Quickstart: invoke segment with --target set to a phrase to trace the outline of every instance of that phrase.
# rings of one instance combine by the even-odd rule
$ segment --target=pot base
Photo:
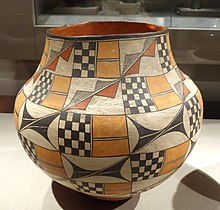
[[[107,197],[95,196],[91,196],[91,197],[102,200],[107,201],[120,201],[127,200],[133,197],[134,196],[117,197],[119,198],[115,197],[110,198],[112,197]]]

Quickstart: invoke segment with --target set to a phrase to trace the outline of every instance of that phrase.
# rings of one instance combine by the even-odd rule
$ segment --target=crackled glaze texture
[[[184,74],[177,66],[173,57],[169,40],[169,32],[165,31],[149,32],[140,36],[130,35],[118,37],[114,35],[96,37],[91,35],[81,40],[70,36],[53,36],[52,32],[48,33],[42,58],[36,73],[30,78],[17,95],[14,114],[16,127],[22,144],[25,150],[34,163],[53,179],[62,184],[77,191],[104,199],[119,199],[128,197],[147,190],[157,185],[169,177],[181,166],[196,142],[201,128],[203,112],[202,98],[198,89],[189,77]]]

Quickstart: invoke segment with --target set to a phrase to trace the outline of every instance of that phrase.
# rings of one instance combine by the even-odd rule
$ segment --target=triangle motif
[[[59,57],[58,57],[54,59],[46,68],[50,70],[55,71],[56,69],[57,64],[59,59]]]
[[[48,53],[48,58],[45,66],[48,66],[52,61],[58,57],[59,57],[59,52],[56,52],[52,50],[51,49],[49,55]]]
[[[64,51],[62,52],[60,56],[65,60],[68,61],[70,57],[73,47],[70,47],[68,48]]]
[[[174,85],[178,93],[181,97],[182,99],[184,97],[183,90],[183,83],[184,82],[180,81]]]
[[[125,74],[125,76],[133,74],[138,74],[139,72],[140,65],[141,59],[140,57],[127,71]]]
[[[183,90],[185,99],[190,92],[188,88],[187,88],[185,84],[183,84]]]
[[[112,82],[113,81],[105,81],[97,80],[95,87],[95,91],[97,91],[105,87],[109,86]]]
[[[155,41],[148,47],[150,48],[147,48],[143,55],[143,56],[154,57],[155,57],[155,51],[156,41]]]
[[[119,83],[119,82],[116,83],[108,87],[103,90],[102,90],[95,95],[99,96],[103,96],[106,97],[115,98],[117,91]]]
[[[37,73],[33,76],[33,83],[35,83],[41,74],[43,72],[41,71]]]
[[[61,52],[66,50],[68,48],[73,46],[74,45],[74,41],[70,40],[66,40],[68,41],[64,41],[61,51]]]
[[[84,110],[86,109],[92,98],[93,97],[90,97],[86,99],[79,103],[74,105],[74,106],[69,107],[67,110],[77,109]]]
[[[140,58],[141,53],[137,53],[133,54],[126,54],[124,59],[124,63],[123,72],[125,72],[138,58],[139,56]]]
[[[183,82],[186,78],[182,72],[180,70],[180,75]]]
[[[77,90],[72,101],[73,103],[78,104],[78,103],[83,101],[87,98],[91,96],[93,93],[94,92],[89,91],[85,91]]]

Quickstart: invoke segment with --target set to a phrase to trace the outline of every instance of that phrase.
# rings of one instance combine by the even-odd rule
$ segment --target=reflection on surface
[[[209,17],[219,17],[220,15],[220,9],[216,8],[192,8],[194,9],[190,8],[177,8],[176,11],[177,14],[184,16],[192,16]]]
[[[123,210],[127,209],[131,210],[135,209],[136,206],[139,200],[140,196],[134,196],[128,200],[120,201],[107,201],[99,200],[81,193],[79,193],[63,186],[54,181],[52,183],[52,189],[54,196],[61,207],[66,210],[70,209],[85,210],[91,209],[98,210],[114,210],[112,209]]]
[[[193,171],[184,177],[179,184],[176,192],[173,199],[173,205],[175,210],[186,210],[188,205],[190,204],[190,209],[195,210],[219,210],[220,204],[220,185],[213,179],[209,176],[203,172],[197,169]]]
[[[209,60],[218,61],[220,61],[220,55],[218,50],[206,51],[208,50],[199,50],[195,52],[194,55],[201,58]]]

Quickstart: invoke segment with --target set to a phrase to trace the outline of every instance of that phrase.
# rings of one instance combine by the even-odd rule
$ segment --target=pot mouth
[[[101,21],[99,22],[86,22],[77,24],[69,25],[61,27],[48,29],[47,36],[53,38],[81,40],[87,39],[91,40],[92,39],[110,39],[129,38],[142,37],[159,35],[164,34],[169,30],[166,27],[142,22],[117,21]]]

